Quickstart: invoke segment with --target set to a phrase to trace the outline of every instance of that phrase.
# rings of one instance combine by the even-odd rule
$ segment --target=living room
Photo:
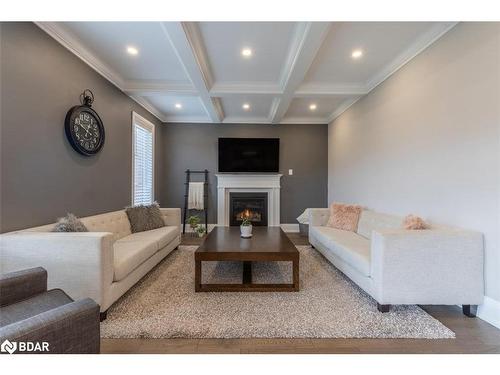
[[[331,353],[500,353],[500,184],[500,22],[436,21],[420,15],[419,22],[372,20],[262,20],[256,17],[250,22],[222,22],[221,17],[202,21],[125,19],[101,22],[63,17],[58,21],[0,22],[1,99],[0,338],[3,353],[167,354],[198,353]]]

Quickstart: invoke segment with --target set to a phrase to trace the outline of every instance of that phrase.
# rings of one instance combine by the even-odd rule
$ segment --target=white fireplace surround
[[[268,199],[268,226],[280,226],[280,180],[283,174],[216,174],[217,180],[217,226],[229,226],[230,219],[229,216],[229,196],[231,192],[252,192],[267,193]]]

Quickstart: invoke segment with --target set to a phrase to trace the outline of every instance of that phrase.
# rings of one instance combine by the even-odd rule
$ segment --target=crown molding
[[[84,46],[79,39],[63,27],[60,23],[54,22],[35,22],[35,24],[62,45],[101,75],[121,90],[123,86],[124,82],[123,78],[115,71],[92,53],[86,48]]]
[[[149,112],[159,120],[162,122],[166,122],[166,118],[164,114],[151,105],[146,99],[138,96],[129,95],[129,97],[140,105],[146,110]]]
[[[327,119],[328,123],[330,123],[333,121],[353,105],[364,96],[359,96],[357,97],[347,99],[342,103],[329,115]]]
[[[223,119],[222,123],[228,124],[226,123],[233,123],[238,124],[236,123],[256,124],[269,124],[271,123],[268,117],[247,117],[233,116],[229,116]]]
[[[280,124],[328,124],[328,119],[326,118],[321,118],[301,117],[284,117],[280,122]]]

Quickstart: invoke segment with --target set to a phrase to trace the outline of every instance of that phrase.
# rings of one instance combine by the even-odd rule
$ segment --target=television
[[[218,168],[220,173],[275,173],[279,172],[279,138],[218,138]]]

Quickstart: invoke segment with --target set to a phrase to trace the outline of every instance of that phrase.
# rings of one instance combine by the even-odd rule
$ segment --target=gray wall
[[[183,207],[185,169],[206,169],[210,170],[209,223],[216,223],[216,190],[217,182],[214,174],[217,173],[217,141],[219,137],[271,137],[280,138],[280,172],[283,173],[281,195],[281,223],[296,223],[296,218],[306,207],[326,207],[327,195],[327,125],[290,125],[204,124],[164,124],[160,146],[163,152],[162,171],[162,189],[158,197],[162,206],[171,207]],[[288,175],[288,169],[294,169],[293,177]]]
[[[32,23],[1,23],[1,118],[1,165],[1,205],[0,228],[2,232],[53,222],[59,216],[72,212],[79,216],[84,216],[119,209],[131,203],[131,111],[135,111],[157,124],[157,140],[161,131],[161,123],[141,107]],[[79,103],[79,95],[86,88],[90,88],[96,96],[94,108],[102,118],[106,133],[106,144],[97,156],[86,158],[79,155],[69,145],[64,134],[64,118],[69,108]]]
[[[333,122],[329,128],[329,202],[334,200],[358,203],[385,212],[403,215],[414,213],[435,222],[477,230],[485,234],[486,265],[486,295],[500,302],[500,224],[499,220],[500,196],[500,23],[460,23],[439,40]]]

